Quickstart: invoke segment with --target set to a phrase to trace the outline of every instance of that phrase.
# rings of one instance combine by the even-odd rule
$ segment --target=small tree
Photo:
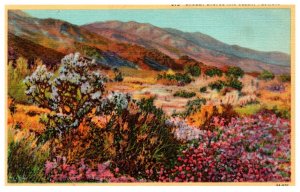
[[[244,75],[244,71],[239,67],[229,67],[226,73],[226,76],[229,77],[236,78],[243,77]]]
[[[266,80],[270,80],[274,79],[275,76],[274,75],[272,72],[265,70],[259,75],[259,79]]]
[[[94,62],[85,59],[78,53],[74,54],[71,54],[64,57],[61,62],[61,66],[58,71],[58,75],[54,75],[52,72],[48,71],[45,65],[38,66],[36,70],[32,75],[27,77],[24,81],[27,87],[26,93],[38,106],[49,109],[51,112],[42,116],[40,120],[47,128],[47,129],[40,139],[45,141],[54,136],[61,135],[72,128],[77,128],[82,121],[83,121],[96,105],[101,105],[102,100],[101,100],[104,90],[104,84],[107,80],[105,76],[98,71],[91,71],[90,68],[94,66]]]

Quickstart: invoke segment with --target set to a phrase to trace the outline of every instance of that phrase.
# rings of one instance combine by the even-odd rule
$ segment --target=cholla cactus
[[[97,113],[100,114],[109,114],[114,111],[118,113],[118,112],[122,112],[125,109],[127,109],[128,105],[131,100],[131,99],[130,95],[118,92],[112,92],[104,99],[102,101],[101,105],[97,107]]]
[[[69,129],[78,127],[79,125],[91,110],[96,106],[101,105],[103,99],[102,96],[105,90],[104,84],[107,80],[106,76],[99,71],[93,71],[89,70],[96,64],[92,61],[86,60],[85,58],[81,57],[79,53],[69,54],[63,58],[57,75],[47,70],[46,65],[39,66],[33,74],[27,77],[24,81],[27,87],[26,93],[32,100],[35,103],[41,107],[47,108],[52,112],[41,117],[41,122],[45,124],[47,128],[46,135],[48,136],[46,139],[50,136],[60,135]]]

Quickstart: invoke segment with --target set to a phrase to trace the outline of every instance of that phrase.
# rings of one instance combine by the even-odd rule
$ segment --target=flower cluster
[[[83,159],[78,163],[72,164],[68,164],[65,157],[57,157],[51,162],[47,161],[45,165],[45,175],[49,178],[50,182],[83,182],[87,181],[102,182],[119,182],[117,183],[124,182],[138,182],[137,180],[129,176],[119,174],[119,168],[114,169],[115,174],[110,171],[109,166],[110,168],[110,161],[101,164],[97,164],[97,168],[93,169],[88,166]],[[119,177],[115,177],[116,174]]]
[[[188,146],[178,157],[174,167],[165,167],[160,170],[160,181],[165,182],[197,182],[240,182],[244,181],[251,182],[277,182],[290,181],[290,123],[288,120],[279,118],[272,114],[265,114],[259,113],[250,117],[238,118],[234,118],[227,126],[223,126],[222,119],[215,117],[211,124],[217,128],[214,130],[204,130],[200,136],[199,143]]]
[[[165,125],[171,127],[175,127],[174,131],[174,135],[177,140],[184,141],[189,141],[202,138],[202,134],[203,136],[205,132],[204,130],[201,130],[196,127],[187,124],[187,121],[182,119],[182,118],[177,117],[173,117],[171,118],[166,120]]]
[[[266,89],[273,92],[284,92],[285,90],[285,86],[282,84],[274,84],[267,86]]]
[[[48,84],[49,80],[53,77],[53,73],[47,71],[47,69],[45,65],[40,65],[42,66],[38,66],[36,70],[33,72],[31,76],[27,76],[24,80],[24,84],[27,85],[28,89],[25,91],[26,95],[32,95],[33,97],[37,96],[41,96],[42,93],[44,93],[40,90],[45,90],[49,91],[49,88],[51,91],[52,84]]]

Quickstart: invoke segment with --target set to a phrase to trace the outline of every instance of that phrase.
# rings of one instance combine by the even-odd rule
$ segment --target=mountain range
[[[143,69],[164,70],[170,68],[175,69],[184,69],[184,64],[183,59],[192,60],[195,62],[201,63],[208,67],[213,66],[221,68],[225,68],[229,66],[238,66],[247,72],[260,72],[263,70],[269,70],[277,74],[284,73],[290,73],[290,55],[279,52],[266,52],[258,51],[234,45],[229,45],[199,32],[191,33],[169,28],[160,28],[147,23],[111,21],[93,23],[80,26],[72,24],[68,22],[56,19],[41,19],[35,18],[19,10],[15,10],[8,13],[8,43],[9,59],[13,59],[20,55],[32,60],[39,57],[47,64],[52,66],[59,62],[62,56],[71,52],[79,51],[87,57],[95,58],[100,65],[111,67],[117,67],[124,66]]]

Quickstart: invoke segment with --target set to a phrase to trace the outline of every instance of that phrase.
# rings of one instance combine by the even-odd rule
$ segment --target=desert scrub
[[[157,78],[158,80],[165,79],[171,81],[176,81],[181,85],[183,85],[188,84],[192,82],[192,79],[188,73],[183,73],[185,74],[180,73],[170,74],[165,73],[163,74],[158,74]]]
[[[209,76],[210,77],[219,76],[220,78],[223,74],[223,73],[220,69],[216,68],[211,68],[213,69],[208,69],[205,71],[205,75]]]
[[[284,108],[280,108],[276,106],[275,106],[270,110],[272,111],[279,117],[287,119],[290,119],[291,117],[291,110],[289,109]]]
[[[30,132],[16,130],[10,127],[8,130],[9,141],[8,139],[8,183],[38,183],[47,181],[44,175],[44,165],[49,156],[49,149],[48,144],[40,145],[42,144],[37,144],[37,140],[34,134],[28,133]]]
[[[206,99],[204,98],[197,98],[193,100],[187,102],[185,111],[181,114],[184,117],[186,117],[197,112],[201,109],[201,106],[206,104]]]
[[[205,93],[207,91],[207,87],[205,86],[206,87],[201,87],[200,90],[201,93]]]
[[[28,101],[28,99],[25,93],[26,86],[25,85],[23,82],[23,79],[30,73],[30,69],[29,71],[27,61],[25,58],[21,57],[20,56],[17,60],[15,66],[12,61],[9,62],[8,67],[8,95],[14,99],[15,99],[16,102],[27,103]]]
[[[103,161],[111,160],[114,167],[118,167],[120,173],[129,175],[136,178],[145,178],[151,180],[157,179],[157,173],[161,165],[167,163],[169,160],[174,158],[178,148],[178,144],[174,137],[171,129],[165,125],[166,117],[162,110],[157,108],[153,104],[154,98],[144,99],[140,101],[134,101],[130,99],[126,100],[128,107],[119,108],[113,103],[117,103],[117,101],[107,102],[106,111],[112,111],[107,115],[111,118],[104,127],[100,128],[95,125],[91,127],[91,144],[89,149],[96,149],[94,150],[88,150],[87,153],[86,158],[91,159],[97,159]],[[146,174],[146,170],[152,170],[153,174],[150,176]],[[97,149],[104,149],[102,150],[95,150]]]
[[[223,123],[226,124],[234,117],[237,117],[237,115],[235,111],[233,109],[231,105],[219,105],[215,106],[211,105],[203,105],[199,110],[189,116],[188,117],[187,119],[189,123],[195,126],[205,130],[214,129],[213,124],[212,126],[213,118],[217,116],[223,119]]]
[[[224,81],[220,80],[213,82],[209,84],[209,87],[212,89],[217,89],[215,90],[220,91],[226,84]]]
[[[40,107],[45,108],[50,110],[50,113],[41,115],[40,122],[44,124],[47,128],[45,132],[39,137],[39,141],[44,142],[58,136],[61,136],[70,129],[76,129],[82,122],[88,118],[87,114],[91,113],[92,109],[101,104],[104,92],[105,82],[107,82],[107,77],[98,70],[95,70],[95,64],[94,60],[90,61],[81,56],[78,52],[74,54],[69,54],[62,59],[60,67],[56,75],[48,70],[45,65],[40,65],[31,75],[26,77],[24,81],[27,88],[26,93],[32,101]]]
[[[243,85],[241,81],[240,81],[236,78],[229,77],[228,76],[227,81],[218,80],[209,84],[209,87],[212,89],[214,89],[218,91],[218,92],[222,90],[222,89],[226,87],[230,87],[239,91],[241,91],[243,87]]]
[[[283,74],[279,76],[278,75],[278,79],[282,82],[291,82],[291,75],[289,74]]]
[[[226,76],[228,77],[235,78],[239,78],[244,76],[244,71],[239,67],[229,67],[227,71],[226,72]]]
[[[243,85],[241,81],[240,81],[236,78],[229,78],[227,84],[227,86],[235,89],[239,91],[241,91],[243,87]]]
[[[158,167],[163,164],[176,155],[177,148],[178,144],[173,136],[171,128],[165,126],[165,115],[161,109],[156,108],[153,104],[154,98],[138,101],[132,100],[130,95],[117,92],[109,92],[105,89],[105,85],[107,78],[98,70],[92,70],[95,66],[93,61],[86,60],[77,53],[65,56],[57,74],[48,71],[44,65],[38,67],[36,71],[30,76],[26,78],[25,82],[27,86],[27,93],[33,101],[41,107],[49,109],[50,113],[41,114],[41,121],[47,128],[45,132],[38,139],[43,142],[49,141],[52,147],[51,158],[58,156],[64,156],[68,158],[69,163],[76,163],[81,158],[85,158],[91,164],[101,163],[105,161],[111,161],[113,166],[120,168],[120,173],[140,178],[146,177],[152,180],[157,178]],[[106,121],[100,125],[92,121],[94,117],[105,118]],[[146,170],[151,169],[154,174],[150,177],[146,175]]]
[[[115,77],[114,76],[114,81],[118,82],[122,82],[124,78],[123,77],[121,70],[120,72],[118,68],[114,68],[113,70]]]
[[[189,92],[182,90],[180,91],[178,91],[173,94],[173,96],[177,97],[190,98],[195,96],[197,94],[194,92]]]
[[[195,77],[199,77],[201,74],[201,70],[200,66],[196,65],[189,65],[191,66],[187,66],[185,69],[186,72],[191,74],[191,75]]]
[[[275,76],[272,72],[265,70],[257,77],[262,80],[266,80],[266,81],[274,79]]]

